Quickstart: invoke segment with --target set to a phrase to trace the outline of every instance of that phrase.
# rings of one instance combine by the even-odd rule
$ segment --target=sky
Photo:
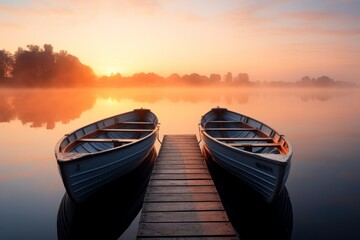
[[[251,81],[296,81],[304,76],[317,77],[325,75],[337,80],[360,83],[360,0],[210,0],[32,0],[0,0],[0,48],[13,53],[20,47],[26,48],[28,44],[40,45],[51,44],[56,52],[63,50],[78,57],[82,63],[89,66],[99,75],[118,73],[127,76],[137,72],[154,72],[165,77],[172,73],[185,74],[196,73],[207,75],[214,73],[225,74],[229,72],[236,73],[248,73]]]

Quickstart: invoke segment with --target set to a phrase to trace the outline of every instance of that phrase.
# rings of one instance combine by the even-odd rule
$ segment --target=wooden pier
[[[232,226],[224,209],[211,177],[206,166],[195,135],[165,135],[149,183],[145,197],[142,210],[137,238],[140,239],[237,239],[235,231]]]

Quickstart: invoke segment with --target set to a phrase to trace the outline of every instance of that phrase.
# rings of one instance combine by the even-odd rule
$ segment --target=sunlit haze
[[[138,72],[154,72],[165,77],[173,73],[186,74],[195,72],[206,75],[213,73],[224,74],[229,71],[234,73],[245,72],[249,74],[251,81],[296,81],[306,75],[313,77],[325,75],[340,81],[360,82],[360,1],[354,0],[295,0],[291,1],[229,0],[220,1],[210,0],[124,0],[120,1],[86,0],[0,0],[0,27],[1,31],[0,48],[13,53],[19,48],[31,44],[42,45],[46,43],[54,46],[55,51],[66,50],[79,58],[82,63],[89,66],[99,75],[119,73],[125,76]]]

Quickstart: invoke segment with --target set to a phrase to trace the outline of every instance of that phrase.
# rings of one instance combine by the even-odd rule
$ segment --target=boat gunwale
[[[199,126],[200,126],[200,135],[202,134],[215,143],[220,144],[226,147],[236,151],[242,154],[244,154],[261,159],[265,159],[265,160],[280,164],[287,164],[287,162],[291,160],[293,152],[291,144],[286,139],[283,134],[281,134],[273,128],[262,122],[246,115],[242,114],[229,110],[226,108],[212,108],[209,112],[205,113],[201,118]],[[280,144],[279,141],[280,139],[284,139],[283,147],[286,143],[288,149],[287,153],[276,154],[270,153],[257,153],[246,151],[242,149],[229,145],[226,143],[216,139],[216,137],[212,137],[206,130],[206,126],[207,122],[210,122],[214,120],[204,121],[204,116],[217,109],[222,109],[228,112],[245,118],[250,119],[261,124],[272,130],[272,131],[280,136],[278,143],[273,140],[273,141]],[[266,134],[262,131],[260,129],[254,128],[255,130],[264,134],[273,139],[275,139],[274,138]],[[243,123],[250,125],[243,121],[236,121]],[[233,120],[228,122],[234,122]],[[223,121],[226,122],[228,121]]]
[[[100,151],[85,153],[61,152],[60,149],[61,144],[69,135],[73,134],[76,136],[74,133],[80,130],[90,126],[94,124],[97,124],[104,121],[115,118],[115,125],[122,122],[117,122],[116,118],[122,115],[133,113],[137,110],[148,110],[146,109],[135,109],[132,111],[126,112],[102,119],[91,123],[81,127],[65,135],[56,143],[55,148],[55,154],[58,164],[65,164],[70,162],[79,161],[91,157],[100,155],[119,150],[127,148],[146,140],[151,137],[155,134],[158,134],[159,129],[159,125],[157,116],[150,110],[148,111],[155,116],[155,122],[151,123],[154,125],[154,129],[149,129],[149,134],[133,142],[128,143]],[[92,131],[95,132],[113,125],[111,125]],[[82,138],[83,137],[71,141],[68,145],[73,143]]]

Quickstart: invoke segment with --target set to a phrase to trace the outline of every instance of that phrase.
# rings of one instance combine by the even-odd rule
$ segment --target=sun
[[[97,75],[100,75],[111,76],[119,74],[123,75],[124,74],[124,70],[122,68],[111,66],[104,66],[101,68],[96,70]]]
[[[93,65],[93,69],[96,75],[101,76],[110,76],[118,74],[125,75],[123,74],[127,74],[127,72],[124,66],[120,63],[118,59],[110,58],[107,58],[103,59],[98,59]]]

